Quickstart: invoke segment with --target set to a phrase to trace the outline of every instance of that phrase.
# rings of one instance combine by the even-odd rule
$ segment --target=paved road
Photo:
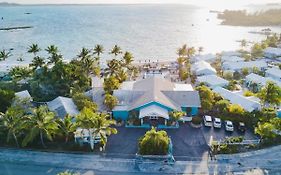
[[[130,159],[106,158],[91,154],[92,155],[84,154],[85,155],[77,154],[49,153],[42,152],[0,149],[0,175],[54,175],[65,170],[70,170],[87,175],[98,175],[125,174],[123,175],[136,174],[138,175],[147,174],[157,175],[162,174],[224,174],[231,172],[247,172],[254,175],[265,174],[281,174],[281,145],[273,148],[246,153],[231,155],[222,155],[217,157],[217,161],[209,161],[205,160],[197,161],[178,161],[173,165],[168,165],[161,162],[154,162],[146,161],[141,163],[136,166],[135,161],[136,160]]]

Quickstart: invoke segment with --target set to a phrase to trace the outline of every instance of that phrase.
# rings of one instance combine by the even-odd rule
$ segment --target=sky
[[[281,3],[281,0],[1,0],[3,1],[12,3],[33,4],[44,4],[48,3],[49,4],[59,4],[63,3],[74,4],[81,4],[85,3],[90,4],[108,4],[106,3],[113,4],[125,3],[127,4],[148,3],[179,3],[196,5],[201,6],[205,6],[222,5],[224,4],[229,6],[234,5],[234,6],[241,5],[253,4],[272,3]]]

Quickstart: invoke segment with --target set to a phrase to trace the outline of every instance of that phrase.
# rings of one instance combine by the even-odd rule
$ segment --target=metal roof
[[[225,99],[229,100],[230,102],[230,103],[239,105],[245,109],[245,110],[250,112],[257,109],[260,109],[261,107],[260,103],[256,102],[257,101],[251,100],[251,99],[238,94],[230,91],[221,87],[216,87],[213,91],[219,94]]]
[[[25,91],[22,91],[15,93],[15,95],[17,98],[24,99],[31,99],[32,101],[32,98],[30,94],[27,90],[23,90]]]
[[[185,91],[175,91],[175,84],[163,78],[157,77],[150,77],[145,79],[135,82],[132,90],[115,90],[114,95],[119,99],[119,105],[123,105],[128,107],[128,110],[131,110],[152,102],[156,102],[174,110],[179,110],[183,107],[200,107],[200,100],[199,95],[197,91],[191,91],[188,89]]]
[[[79,112],[76,106],[71,98],[63,97],[60,96],[55,99],[47,103],[47,105],[49,109],[57,114],[57,116],[61,117],[65,117],[68,114],[72,116],[74,116],[78,114]]]

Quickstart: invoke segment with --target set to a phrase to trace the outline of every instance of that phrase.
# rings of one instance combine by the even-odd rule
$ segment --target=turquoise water
[[[151,59],[168,60],[175,59],[176,55],[176,48],[185,43],[196,47],[203,46],[206,53],[237,49],[240,45],[236,41],[244,38],[253,41],[258,41],[264,38],[264,36],[248,33],[249,31],[262,29],[259,27],[236,27],[219,25],[220,21],[216,19],[216,14],[208,12],[210,9],[184,5],[101,5],[73,6],[67,5],[65,6],[28,6],[0,7],[0,17],[3,16],[4,20],[0,20],[0,27],[25,26],[31,26],[35,27],[31,29],[8,31],[0,31],[0,49],[8,49],[13,48],[11,61],[23,56],[26,61],[30,60],[30,56],[26,54],[27,46],[33,43],[37,43],[43,48],[51,44],[58,45],[61,51],[67,59],[73,58],[78,53],[82,46],[91,48],[96,44],[101,44],[108,50],[115,44],[120,45],[124,50],[128,50],[134,53],[136,59]],[[273,27],[274,31],[281,32],[281,27]],[[107,59],[112,56],[105,54],[103,58]],[[26,15],[27,12],[32,14]]]

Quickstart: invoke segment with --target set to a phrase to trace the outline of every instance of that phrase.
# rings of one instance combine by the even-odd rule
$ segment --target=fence
[[[241,142],[232,142],[234,143],[230,142],[225,142],[227,141],[221,140],[217,141],[218,144],[222,144],[235,145],[252,145],[250,144],[256,145],[260,143],[260,139],[257,139],[253,140],[244,140]]]

